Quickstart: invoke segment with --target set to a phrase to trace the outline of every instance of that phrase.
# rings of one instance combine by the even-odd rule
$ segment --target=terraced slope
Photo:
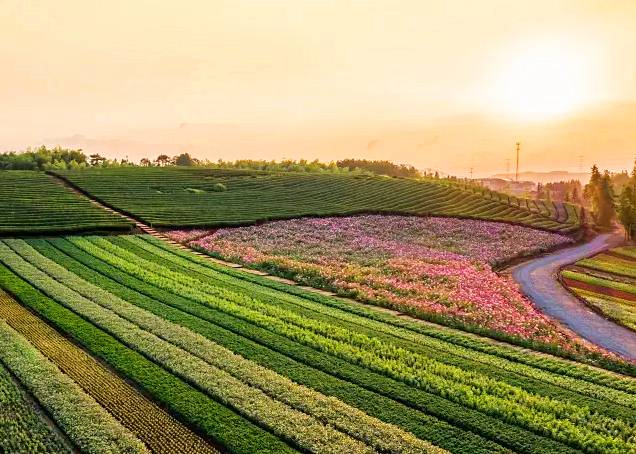
[[[87,199],[79,196],[63,186],[52,177],[43,173],[31,171],[0,171],[0,230],[0,235],[32,234],[55,232],[114,230],[130,230],[131,224],[119,216],[106,212],[93,204]]]
[[[91,237],[26,240],[6,240],[0,243],[0,283],[19,299],[20,303],[104,361],[180,419],[216,441],[230,452],[431,452],[490,453],[519,452],[523,453],[628,452],[635,451],[636,379],[442,328],[418,323],[218,265],[149,236]]]
[[[107,205],[130,214],[153,226],[205,226],[244,225],[266,220],[311,216],[338,215],[360,213],[392,213],[451,216],[511,222],[559,232],[571,232],[578,228],[578,218],[564,215],[554,206],[553,212],[543,205],[490,192],[465,189],[458,185],[435,180],[425,181],[379,177],[343,175],[282,173],[278,174],[253,171],[175,168],[124,168],[120,169],[94,169],[83,171],[59,171],[55,173]]]
[[[627,246],[612,249],[587,259],[581,260],[561,272],[563,282],[573,292],[583,299],[592,307],[607,317],[636,331],[636,246]]]

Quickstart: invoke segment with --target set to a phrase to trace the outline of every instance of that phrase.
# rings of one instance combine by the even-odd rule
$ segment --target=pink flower
[[[273,222],[256,226],[220,230],[189,243],[221,257],[244,264],[278,270],[304,283],[328,288],[364,301],[386,305],[402,310],[412,308],[511,335],[562,346],[567,349],[594,348],[544,315],[523,296],[512,280],[499,276],[490,266],[519,256],[544,250],[573,241],[565,236],[502,223],[446,218],[428,218],[397,216],[356,216],[331,218],[309,218]],[[176,237],[189,238],[185,233],[175,232]]]

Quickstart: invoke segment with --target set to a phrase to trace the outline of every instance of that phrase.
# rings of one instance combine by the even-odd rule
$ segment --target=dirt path
[[[576,261],[596,254],[606,249],[617,246],[623,242],[623,235],[619,233],[601,234],[591,241],[585,244],[561,250],[556,253],[525,262],[512,268],[511,272],[513,277],[519,284],[523,292],[543,311],[591,342],[632,360],[636,359],[636,333],[613,322],[606,319],[586,306],[560,284],[557,276],[560,268]]]

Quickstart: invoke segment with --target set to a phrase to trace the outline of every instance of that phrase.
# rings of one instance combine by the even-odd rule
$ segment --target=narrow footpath
[[[581,245],[560,250],[552,254],[527,261],[510,269],[512,276],[520,286],[523,293],[527,296],[544,312],[592,343],[632,360],[636,360],[636,333],[605,318],[588,307],[562,286],[558,279],[558,273],[561,267],[593,255],[622,243],[624,237],[619,233],[609,233],[599,235],[591,241]]]

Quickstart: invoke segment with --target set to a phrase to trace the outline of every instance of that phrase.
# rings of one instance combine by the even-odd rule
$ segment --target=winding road
[[[619,233],[608,233],[599,235],[591,241],[581,245],[560,250],[555,253],[528,261],[516,266],[511,269],[512,276],[520,286],[522,291],[544,312],[571,329],[582,337],[595,344],[632,360],[636,359],[636,333],[613,322],[606,319],[586,306],[562,286],[556,277],[561,267],[598,253],[606,249],[617,246],[623,242],[623,236]]]

